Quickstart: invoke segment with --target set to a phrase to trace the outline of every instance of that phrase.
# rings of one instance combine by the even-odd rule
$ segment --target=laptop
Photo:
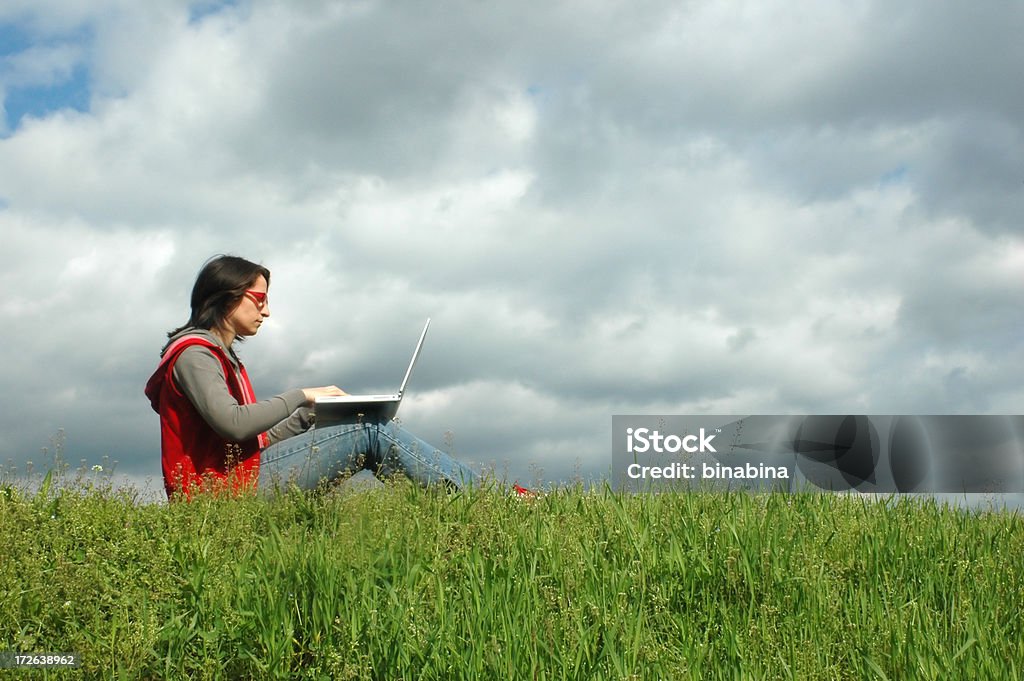
[[[315,423],[316,427],[346,423],[371,422],[383,423],[392,420],[396,415],[410,377],[418,357],[430,323],[429,317],[424,326],[397,394],[378,394],[350,395],[316,398],[314,405]]]

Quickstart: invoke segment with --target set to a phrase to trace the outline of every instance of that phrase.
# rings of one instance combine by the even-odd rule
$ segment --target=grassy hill
[[[966,513],[922,501],[879,502],[822,494],[702,493],[628,496],[574,488],[526,501],[489,491],[449,495],[397,482],[365,494],[289,494],[273,499],[207,499],[168,505],[138,504],[131,493],[89,488],[29,493],[10,486],[0,489],[0,648],[25,653],[74,651],[80,655],[81,669],[47,673],[48,678],[112,677],[137,678],[511,679],[592,678],[940,679],[1020,677],[1024,658],[1024,523],[1017,513]],[[25,671],[0,671],[23,679]]]

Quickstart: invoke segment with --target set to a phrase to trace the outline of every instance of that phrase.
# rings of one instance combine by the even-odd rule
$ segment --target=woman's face
[[[268,284],[263,276],[259,275],[254,284],[250,287],[234,309],[230,312],[225,320],[225,327],[236,335],[245,337],[255,335],[264,319],[270,316],[269,307],[269,302],[267,298]]]

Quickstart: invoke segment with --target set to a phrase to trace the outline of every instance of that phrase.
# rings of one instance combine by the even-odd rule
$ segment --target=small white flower
[[[103,471],[103,467],[101,465],[97,464],[92,466],[91,470],[95,472],[101,472]]]

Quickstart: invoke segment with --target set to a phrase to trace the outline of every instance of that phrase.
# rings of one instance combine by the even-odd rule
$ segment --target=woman
[[[257,402],[245,368],[233,350],[233,344],[257,333],[264,319],[270,316],[267,296],[270,278],[269,269],[235,256],[217,256],[203,265],[191,294],[191,316],[186,324],[170,332],[160,363],[144,390],[161,419],[162,470],[168,497],[181,493],[188,497],[201,488],[270,489],[290,481],[307,490],[315,487],[324,479],[333,480],[345,473],[367,468],[380,475],[401,472],[422,485],[443,482],[460,489],[479,481],[478,476],[467,467],[399,427],[394,421],[383,423],[360,423],[314,428],[311,406],[317,397],[346,394],[336,386],[297,389]]]

